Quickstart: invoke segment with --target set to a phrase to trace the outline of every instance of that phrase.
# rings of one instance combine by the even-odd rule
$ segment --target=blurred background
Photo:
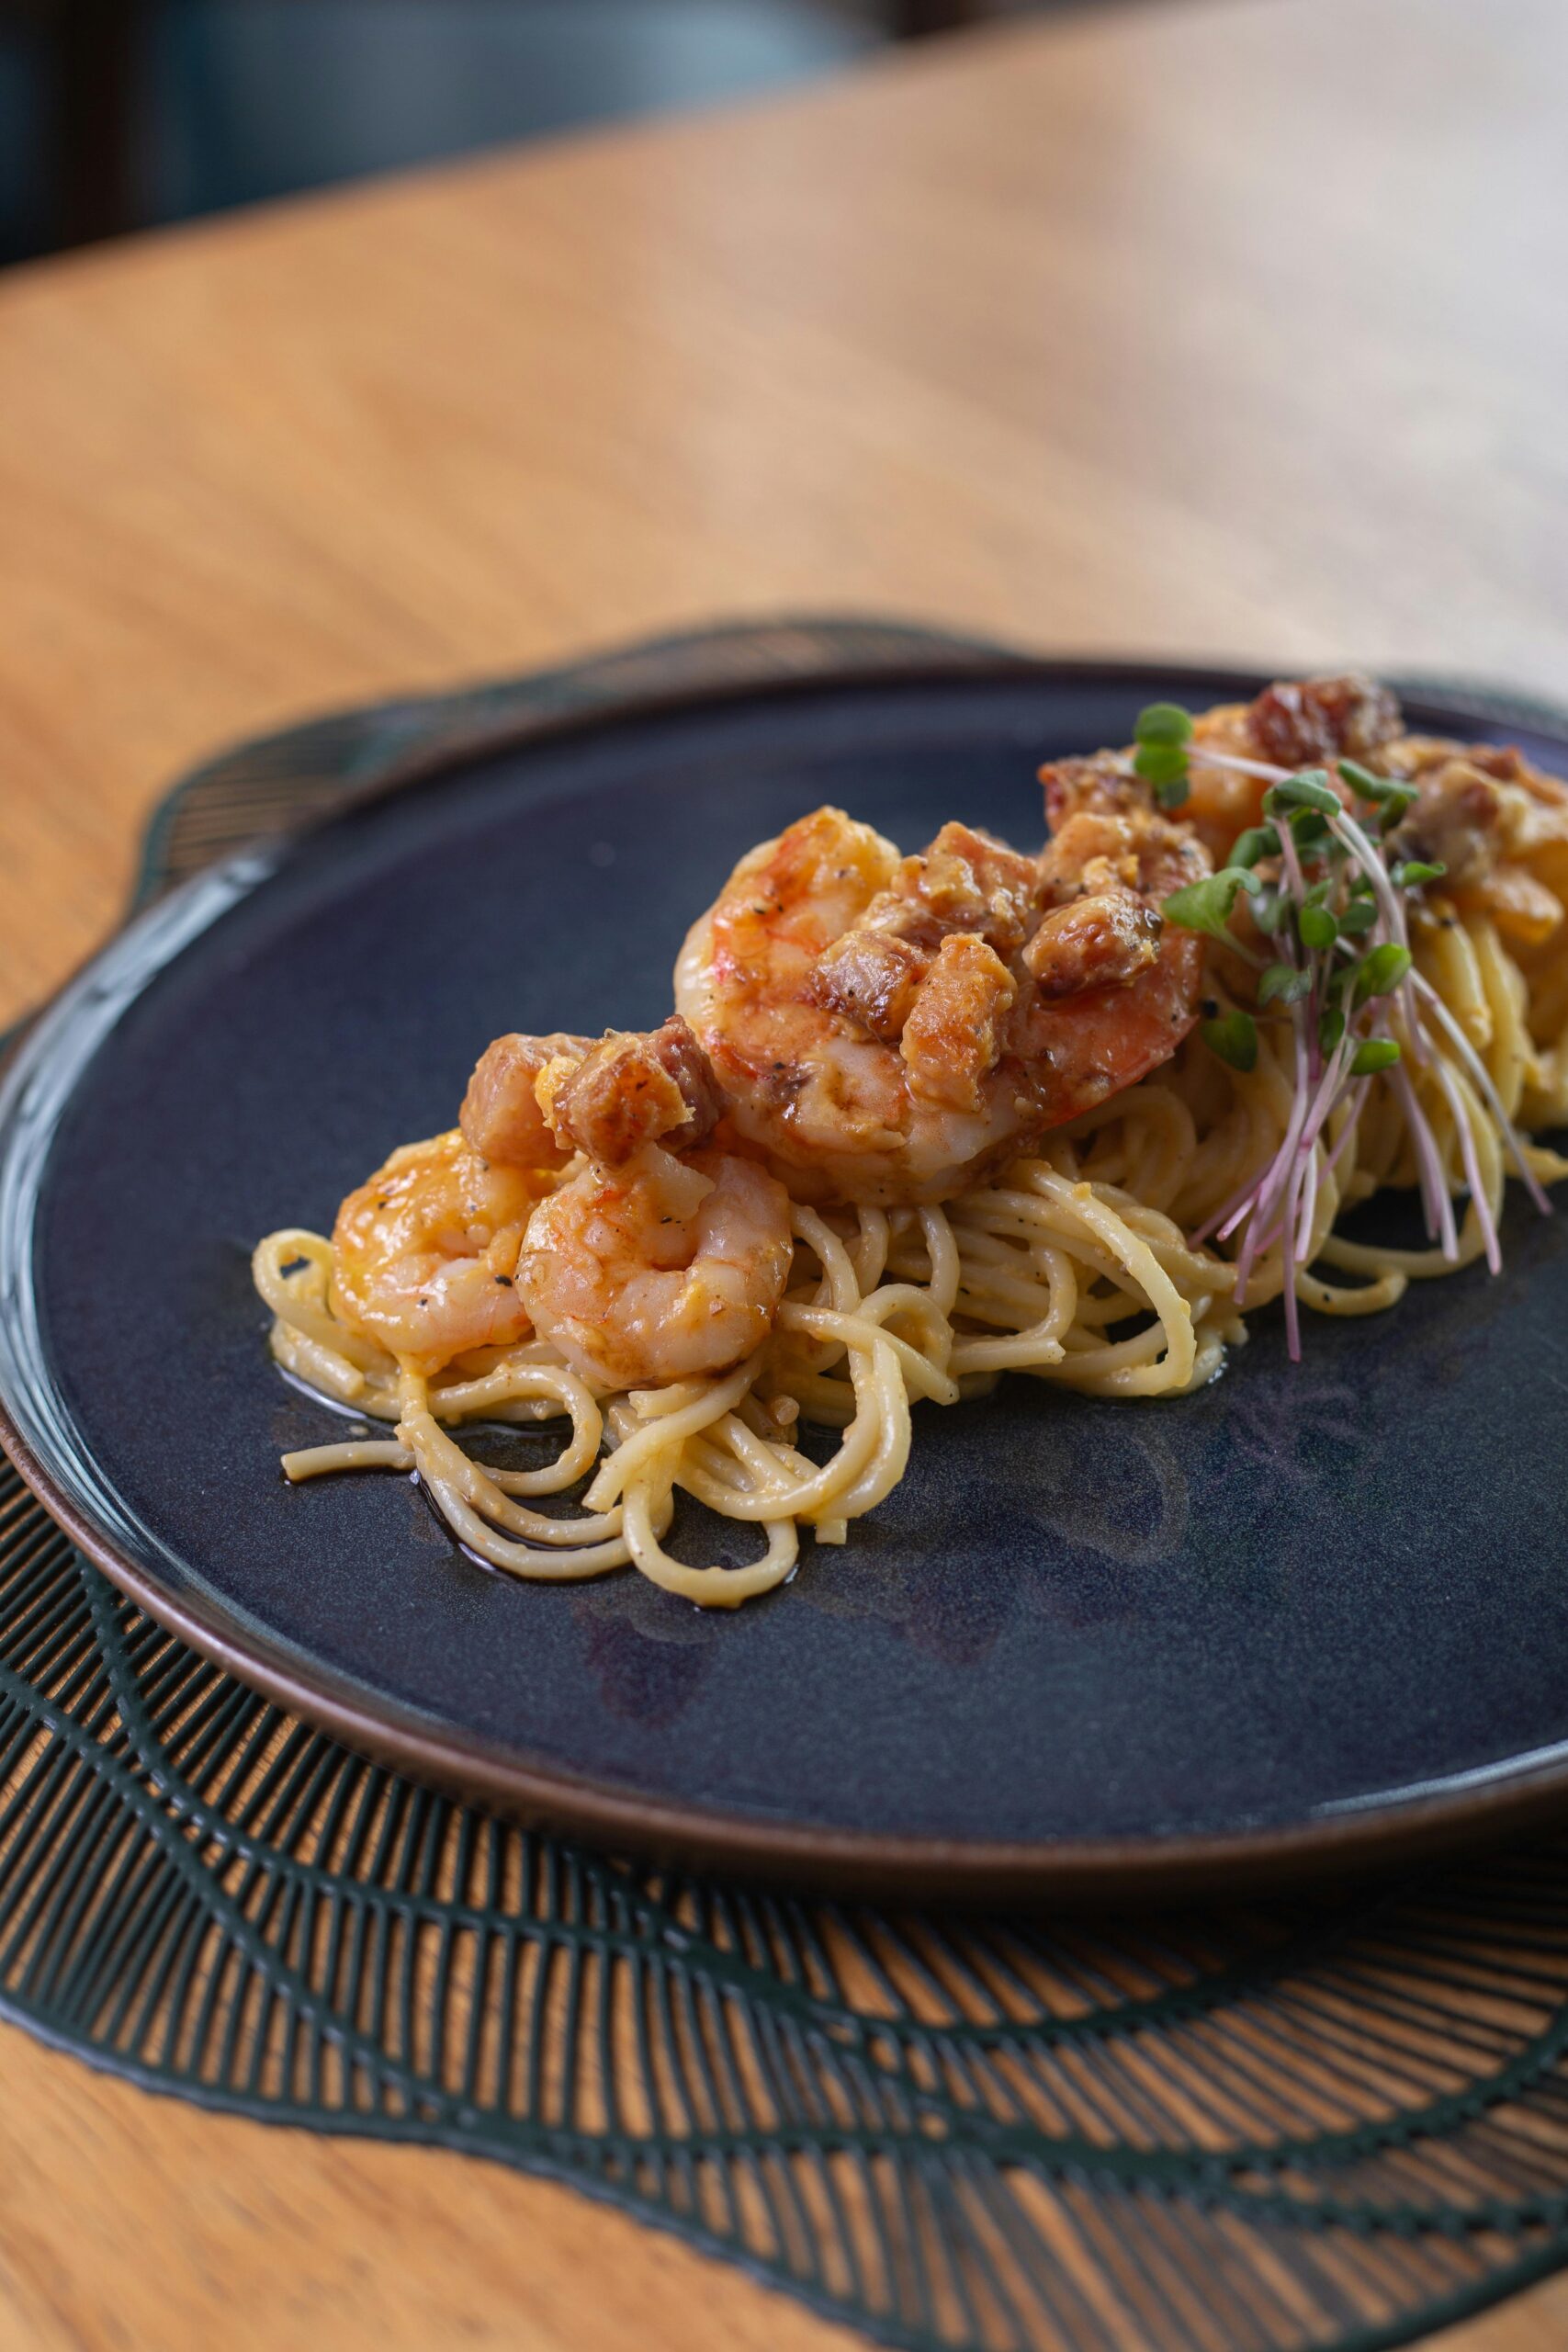
[[[0,0],[0,265],[143,227],[567,128],[716,100],[805,78],[876,47],[1051,4],[1049,0]]]

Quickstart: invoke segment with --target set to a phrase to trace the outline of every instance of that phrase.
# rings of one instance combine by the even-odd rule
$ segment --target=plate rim
[[[1515,1758],[1411,1792],[1393,1791],[1296,1821],[1224,1832],[1086,1840],[951,1839],[827,1826],[650,1795],[431,1720],[298,1653],[200,1594],[171,1591],[82,1508],[21,1427],[0,1382],[0,1442],[32,1493],[83,1553],[154,1623],[265,1695],[360,1752],[524,1823],[663,1862],[839,1893],[931,1901],[1142,1901],[1368,1870],[1531,1827],[1568,1808],[1568,1747]],[[477,719],[474,704],[508,687],[420,698],[428,737],[318,818],[271,832],[243,896],[321,825],[355,808],[513,749],[648,718],[777,692],[790,696],[926,683],[1157,681],[1211,695],[1256,691],[1279,671],[1149,658],[1044,657],[897,623],[814,619],[686,634],[626,650],[631,655],[684,654],[692,673],[673,685],[620,687],[571,707]],[[32,1042],[143,924],[178,915],[216,876],[207,865],[130,919],[0,1046],[0,1081],[12,1114],[0,1125],[0,1166],[16,1148],[16,1104]],[[1568,741],[1568,717],[1541,699],[1424,680],[1411,682],[1410,705],[1433,719],[1513,721]],[[195,783],[310,736],[320,721],[274,736],[197,772],[170,792],[147,828],[151,844]],[[514,695],[545,683],[602,679],[628,655],[615,652],[509,683]],[[818,649],[810,666],[784,671],[756,655],[784,632]],[[367,723],[405,703],[344,715]],[[189,936],[220,921],[230,896]]]

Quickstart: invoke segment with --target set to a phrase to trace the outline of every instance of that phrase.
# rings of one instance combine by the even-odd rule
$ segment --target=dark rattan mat
[[[1472,2310],[1568,2259],[1568,1878],[1557,1846],[1413,1874],[1376,1888],[1153,1919],[893,1917],[670,1879],[531,1836],[407,1782],[293,1721],[148,1623],[80,1557],[0,1461],[0,2007],[92,2063],[209,2105],[318,2129],[443,2143],[566,2178],[681,2233],[892,2344],[1023,2352],[1199,2352],[1394,2344]],[[207,768],[167,803],[151,833],[142,896],[242,840],[474,745],[655,687],[932,658],[933,640],[891,628],[797,626],[688,640],[502,688],[320,723]]]

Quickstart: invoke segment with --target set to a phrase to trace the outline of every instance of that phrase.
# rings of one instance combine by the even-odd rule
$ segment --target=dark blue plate
[[[77,1539],[152,1613],[304,1713],[408,1767],[594,1838],[864,1887],[978,1893],[1133,1889],[1433,1842],[1552,1801],[1568,1782],[1567,1220],[1511,1209],[1503,1278],[1472,1269],[1367,1322],[1309,1321],[1305,1364],[1290,1368],[1276,1312],[1205,1393],[1156,1405],[1095,1402],[1019,1380],[974,1408],[919,1410],[909,1475],[842,1549],[809,1548],[791,1587],[733,1615],[704,1614],[624,1572],[588,1587],[528,1587],[464,1557],[408,1478],[367,1476],[288,1487],[276,1455],[342,1427],[274,1370],[247,1269],[254,1239],[281,1223],[330,1227],[337,1201],[398,1141],[449,1125],[474,1056],[496,1031],[650,1024],[666,1012],[677,944],[741,851],[825,798],[915,847],[951,815],[1036,842],[1041,759],[1124,739],[1142,703],[1253,692],[1250,677],[996,661],[678,697],[645,695],[379,797],[306,837],[228,862],[141,918],[37,1023],[0,1104],[0,1387],[17,1458]],[[1416,724],[1496,732],[1478,712],[1412,705]],[[1568,742],[1508,728],[1547,763],[1568,766]]]

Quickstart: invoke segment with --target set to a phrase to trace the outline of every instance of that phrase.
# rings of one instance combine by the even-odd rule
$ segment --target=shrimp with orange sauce
[[[380,1343],[410,1368],[430,1378],[457,1357],[485,1349],[508,1347],[530,1337],[533,1325],[513,1281],[526,1227],[551,1178],[540,1170],[486,1162],[456,1130],[396,1150],[380,1170],[343,1201],[333,1235],[333,1303],[341,1320],[362,1337]]]
[[[501,1038],[482,1057],[465,1102],[464,1124],[493,1151],[511,1148],[534,1160],[548,1146],[557,1160],[581,1160],[533,1212],[515,1272],[518,1306],[579,1372],[609,1390],[667,1384],[725,1371],[753,1351],[768,1335],[787,1280],[793,1250],[788,1200],[782,1186],[754,1161],[705,1147],[721,1113],[713,1072],[685,1022],[675,1016],[651,1034],[613,1032],[590,1048],[572,1039]]]
[[[1418,968],[1454,997],[1472,1043],[1488,1049],[1497,1027],[1479,957],[1493,958],[1493,989],[1518,988],[1531,1046],[1497,1075],[1514,1102],[1520,1084],[1529,1124],[1555,1125],[1568,1109],[1568,786],[1515,748],[1409,733],[1398,700],[1386,686],[1353,673],[1273,683],[1249,703],[1216,706],[1193,718],[1182,813],[1217,862],[1224,862],[1241,832],[1260,823],[1269,785],[1305,768],[1326,780],[1349,809],[1361,796],[1340,770],[1343,762],[1408,787],[1409,800],[1387,838],[1387,855],[1394,868],[1429,869],[1407,898],[1407,922]],[[1054,826],[1084,813],[1116,814],[1139,807],[1145,792],[1128,752],[1110,752],[1058,762],[1043,771]],[[1510,983],[1495,959],[1504,954],[1517,969]],[[1235,921],[1245,938],[1247,917],[1238,909]]]
[[[1157,815],[1145,789],[1141,800],[1068,826],[1035,858],[961,823],[947,824],[922,855],[905,859],[886,838],[833,808],[819,808],[741,860],[713,907],[691,931],[675,968],[676,1001],[710,1060],[733,1127],[805,1202],[937,1203],[1168,1059],[1197,1019],[1202,943],[1160,919],[1160,900],[1209,869],[1192,832]]]
[[[1274,771],[1323,770],[1348,804],[1354,796],[1337,772],[1342,759],[1413,786],[1417,797],[1393,835],[1393,854],[1443,867],[1439,895],[1460,911],[1489,917],[1515,949],[1538,949],[1560,932],[1568,900],[1568,786],[1536,767],[1517,749],[1409,734],[1394,694],[1371,679],[1355,673],[1274,683],[1249,704],[1218,705],[1194,719],[1187,800],[1181,808],[1219,864],[1242,831],[1260,822],[1263,798]],[[1058,787],[1058,800],[1083,803],[1086,770],[1098,777],[1089,796],[1099,805],[1136,789],[1126,756],[1103,752],[1091,762],[1062,762],[1055,773],[1080,772],[1070,790]]]
[[[788,1279],[793,1252],[788,1198],[782,1185],[755,1161],[706,1149],[681,1159],[650,1143],[615,1170],[585,1166],[534,1213],[518,1272],[518,1287],[537,1329],[578,1371],[611,1390],[669,1384],[723,1372],[752,1353],[769,1335]]]

